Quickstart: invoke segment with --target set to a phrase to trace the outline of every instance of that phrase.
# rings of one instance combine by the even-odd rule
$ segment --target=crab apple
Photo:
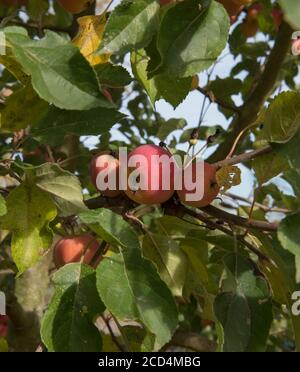
[[[61,238],[56,244],[54,248],[54,261],[57,268],[59,268],[67,264],[72,263],[76,263],[81,261],[86,264],[91,264],[96,253],[99,248],[99,244],[91,234],[85,233],[87,234],[77,235]],[[100,260],[100,256],[93,265],[95,267],[98,265],[101,259]],[[83,260],[81,259],[84,255]]]
[[[242,4],[243,6],[248,5],[254,2],[252,1],[254,0],[231,0],[236,4],[241,6]]]
[[[111,155],[111,152],[103,152],[93,157],[90,166],[90,170],[91,180],[95,187],[100,191],[103,196],[110,197],[117,197],[122,193],[119,189],[119,172],[120,164],[118,159]]]
[[[181,190],[178,190],[177,193],[182,203],[189,206],[201,208],[206,206],[210,204],[217,196],[220,190],[220,189],[217,183],[216,176],[216,168],[205,161],[203,164],[203,169],[202,178],[204,175],[204,179],[198,180],[204,183],[200,186],[204,189],[203,190],[202,198],[198,200],[188,200],[187,195],[189,194],[191,195],[196,193],[196,186],[194,189],[188,190],[184,181],[186,171],[183,172],[183,182]],[[192,167],[190,170],[192,178],[191,179],[194,184],[198,182],[197,178],[196,163],[194,162],[187,166]]]
[[[172,156],[168,150],[163,147],[150,144],[146,144],[138,147],[128,155],[128,176],[126,194],[129,198],[139,204],[160,204],[165,202],[173,196],[174,192],[174,175],[175,165]]]
[[[26,5],[28,4],[28,0],[0,0],[0,4],[1,3],[8,6],[21,6]]]
[[[248,38],[253,37],[257,34],[259,26],[258,27],[258,22],[256,18],[250,18],[248,16],[241,26],[241,32],[242,32],[244,36]]]
[[[91,6],[94,2],[94,0],[58,0],[59,4],[68,12],[73,14],[77,14],[82,12]]]
[[[279,29],[283,21],[283,16],[284,18],[283,12],[280,8],[276,7],[272,9],[272,16],[276,29]]]
[[[199,86],[199,81],[200,83],[199,77],[198,75],[194,75],[192,78],[191,89],[191,91],[196,90]]]
[[[107,99],[110,103],[114,103],[112,96],[109,90],[108,89],[104,89],[103,92],[103,94]]]
[[[257,18],[259,14],[263,11],[264,8],[262,4],[258,3],[252,4],[249,8],[247,13],[249,18]]]
[[[160,5],[162,6],[167,5],[175,1],[173,0],[160,0]]]
[[[6,315],[0,315],[0,337],[6,338],[5,337],[7,336],[8,330],[8,325],[9,317]]]
[[[233,2],[233,0],[219,0],[219,2],[223,5],[227,12],[230,17],[236,17],[242,9],[244,7]]]

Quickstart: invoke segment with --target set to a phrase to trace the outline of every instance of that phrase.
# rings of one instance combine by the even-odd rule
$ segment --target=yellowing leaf
[[[82,54],[89,62],[93,66],[99,64],[108,63],[111,54],[98,55],[94,55],[94,52],[97,50],[102,38],[106,22],[106,18],[105,14],[103,14],[99,16],[88,16],[82,17],[78,19],[79,27],[79,31],[77,35],[73,40],[73,44],[77,46],[80,50]]]
[[[7,342],[5,339],[5,338],[0,337],[0,352],[8,352],[9,350]]]
[[[52,233],[49,227],[49,223],[56,217],[56,208],[50,196],[45,192],[41,190],[35,185],[31,186],[23,184],[11,191],[6,200],[7,208],[7,214],[0,218],[0,228],[11,231],[12,235],[11,250],[13,259],[17,266],[20,274],[35,264],[50,245],[52,241]]]
[[[218,184],[221,189],[221,192],[225,192],[233,186],[238,186],[241,182],[241,172],[239,168],[235,166],[225,166],[218,170],[216,175],[217,181]]]

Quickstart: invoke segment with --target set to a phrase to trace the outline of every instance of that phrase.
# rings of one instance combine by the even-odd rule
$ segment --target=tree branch
[[[221,220],[237,226],[243,227],[247,229],[253,229],[272,232],[277,231],[278,227],[278,223],[270,223],[265,221],[253,220],[249,220],[240,216],[234,215],[211,205],[200,209],[209,215]]]
[[[193,333],[181,331],[177,331],[173,336],[171,341],[164,348],[164,350],[169,349],[167,348],[173,346],[182,347],[188,349],[190,349],[197,352],[214,352],[216,349],[216,343],[207,339],[202,336],[197,334],[198,333]]]
[[[277,80],[281,67],[290,48],[292,35],[293,30],[291,28],[285,21],[280,28],[273,48],[268,58],[267,62],[260,78],[252,88],[251,93],[249,97],[241,108],[240,115],[234,118],[229,128],[229,132],[225,140],[210,157],[209,162],[213,163],[217,162],[226,157],[230,150],[236,138],[243,129],[255,122],[257,116],[265,102],[266,98],[270,95]]]
[[[218,98],[217,100],[214,96],[213,94],[212,96],[212,92],[200,87],[198,87],[197,90],[204,95],[210,100],[210,102],[218,104],[220,106],[233,112],[240,113],[240,108],[234,105],[232,105]]]
[[[269,262],[270,261],[268,257],[266,256],[241,236],[234,234],[233,231],[218,223],[213,221],[208,217],[206,216],[201,212],[197,212],[193,210],[187,208],[183,206],[182,206],[177,209],[177,213],[184,214],[188,215],[197,219],[203,222],[210,228],[214,230],[218,230],[236,239],[262,260]]]
[[[247,162],[263,155],[271,153],[273,151],[271,146],[267,146],[262,148],[248,152],[239,155],[234,157],[225,159],[218,162],[214,163],[214,166],[218,168],[231,165]]]

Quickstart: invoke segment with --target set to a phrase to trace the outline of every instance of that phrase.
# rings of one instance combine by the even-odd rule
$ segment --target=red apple
[[[103,196],[110,197],[116,197],[122,193],[119,189],[119,166],[120,168],[119,160],[113,157],[110,152],[104,152],[97,155],[92,159],[90,167],[91,180],[95,187],[100,191]],[[113,185],[107,185],[110,180],[110,176],[113,183]]]
[[[201,199],[191,201],[187,199],[187,194],[192,194],[196,192],[196,186],[193,190],[188,190],[185,182],[184,181],[186,170],[183,174],[183,185],[182,189],[177,191],[179,197],[182,203],[189,206],[201,208],[206,206],[210,204],[217,196],[220,190],[216,180],[216,168],[208,163],[204,162],[203,167],[203,171],[202,178],[204,175],[204,180],[200,178],[199,182],[203,182],[203,185],[199,185],[199,188],[203,186],[203,195]],[[192,168],[188,170],[192,173],[192,182],[195,183],[199,181],[197,179],[196,164],[194,161],[193,163],[187,166]]]
[[[175,1],[173,0],[160,0],[160,5],[162,6],[167,5]]]
[[[94,0],[58,0],[59,3],[67,12],[75,14],[83,12],[85,10],[91,6],[94,2]]]
[[[6,338],[5,337],[7,336],[8,330],[8,323],[9,319],[7,315],[0,315],[0,337]]]
[[[276,29],[279,29],[283,21],[283,16],[284,18],[283,12],[280,8],[276,7],[272,9],[272,16]]]
[[[229,16],[232,17],[236,17],[238,13],[239,14],[243,7],[243,6],[240,5],[235,3],[231,0],[219,0],[219,1],[224,7],[228,13]]]
[[[174,193],[174,164],[172,161],[172,157],[169,151],[162,147],[150,144],[139,146],[128,155],[128,186],[125,192],[128,197],[137,203],[150,205],[163,203],[170,199]],[[129,163],[137,158],[138,157],[142,160],[133,165]]]
[[[0,4],[1,3],[8,6],[21,6],[26,5],[28,4],[28,0],[0,0]]]
[[[56,244],[54,248],[54,261],[57,268],[59,268],[67,264],[72,263],[76,263],[81,261],[86,264],[91,264],[96,253],[99,248],[99,244],[97,240],[91,234],[85,233],[87,234],[77,235],[61,238]],[[100,256],[93,265],[95,268],[99,263],[101,259]]]

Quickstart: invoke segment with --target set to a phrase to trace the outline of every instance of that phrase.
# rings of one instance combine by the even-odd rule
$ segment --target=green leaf
[[[19,270],[19,275],[27,269],[34,265],[49,246],[52,240],[52,234],[48,226],[50,221],[54,219],[56,215],[56,209],[50,197],[45,192],[41,190],[35,185],[31,186],[24,184],[11,191],[7,199],[7,214],[0,218],[0,224],[1,228],[12,232],[11,250],[13,259]]]
[[[292,308],[293,306],[293,302],[290,295],[297,289],[295,279],[295,262],[294,257],[290,255],[290,253],[282,248],[275,235],[269,237],[259,231],[255,231],[255,235],[261,242],[260,248],[263,253],[268,256],[272,263],[266,262],[259,267],[264,274],[271,286],[275,299],[280,303],[286,305],[291,319],[295,338],[296,350],[300,352],[300,317],[293,314]],[[291,262],[291,257],[292,259],[292,265]]]
[[[249,342],[247,346],[247,351],[254,352],[258,352],[265,351],[267,346],[267,341],[271,325],[273,319],[272,312],[272,304],[268,285],[265,279],[261,276],[256,275],[253,270],[253,266],[248,260],[241,256],[237,256],[234,254],[229,254],[224,259],[225,265],[235,279],[237,287],[236,291],[238,295],[244,297],[247,301],[250,310],[251,328],[250,326],[251,332]]]
[[[83,195],[81,186],[78,178],[71,173],[60,168],[57,164],[51,163],[46,163],[33,169],[34,181],[38,188],[50,194],[54,200],[58,208],[60,216],[66,217],[72,215],[77,214],[87,209],[83,201]],[[28,171],[32,173],[32,170]]]
[[[275,177],[289,168],[288,164],[286,161],[286,159],[279,154],[271,153],[273,154],[268,154],[257,158],[253,160],[252,165],[255,171],[255,173],[259,183],[261,184],[265,183]]]
[[[9,350],[8,344],[5,338],[1,337],[0,338],[0,352],[8,352]]]
[[[6,202],[3,196],[0,193],[0,217],[6,214],[7,212]]]
[[[215,302],[215,307],[216,315],[222,324],[224,331],[224,351],[265,351],[270,328],[272,321],[272,305],[269,291],[267,283],[263,277],[254,275],[253,266],[244,257],[233,254],[229,254],[223,259],[228,272],[228,277],[227,281],[231,281],[232,292],[228,292],[218,295]]]
[[[246,299],[234,293],[221,293],[216,297],[214,305],[214,310],[217,317],[223,326],[224,338],[224,345],[223,350],[226,352],[241,352],[245,351],[249,342],[250,336],[249,308]]]
[[[146,50],[140,50],[131,53],[131,64],[132,70],[134,75],[146,91],[153,105],[154,105],[156,101],[161,97],[159,93],[154,79],[148,79],[147,67],[148,65],[149,59],[145,51]]]
[[[184,77],[192,76],[206,69],[212,65],[225,47],[228,38],[229,28],[229,17],[223,6],[215,1],[203,0],[186,0],[177,4],[169,9],[164,16],[161,22],[157,42],[157,47],[161,56],[161,62],[156,69],[152,70],[150,76],[168,71],[171,76]]]
[[[96,289],[96,275],[94,270],[88,266],[83,264],[70,264],[65,266],[54,274],[53,279],[55,289],[55,293],[50,304],[47,309],[42,321],[41,330],[42,341],[47,347],[48,351],[65,352],[100,352],[102,348],[102,341],[100,332],[94,324],[95,317],[100,314],[106,309],[100,299]]]
[[[97,287],[101,297],[107,308],[114,314],[121,319],[131,318],[140,320],[151,333],[155,335],[155,350],[159,349],[170,340],[174,332],[178,322],[178,316],[176,306],[173,298],[169,290],[165,284],[160,278],[152,263],[148,260],[142,257],[141,250],[138,237],[134,231],[128,223],[124,221],[122,217],[106,209],[97,209],[99,210],[90,211],[79,215],[82,222],[88,225],[92,229],[103,239],[114,246],[119,248],[121,254],[116,254],[104,260],[99,266],[97,270]]]
[[[41,118],[47,111],[49,106],[47,102],[39,98],[37,94],[33,89],[31,83],[19,89],[6,99],[5,104],[5,108],[1,112],[1,129],[6,130],[10,132],[15,132],[28,127],[29,126],[33,127],[37,125]]]
[[[46,31],[46,36],[42,39],[38,41],[29,39],[27,35],[19,32],[19,28],[6,28],[5,33],[7,40],[12,47],[13,53],[26,72],[30,74],[32,79],[32,86],[42,99],[62,109],[75,110],[85,110],[97,107],[112,107],[100,90],[98,81],[94,71],[87,61],[81,54],[78,48],[56,33],[50,31]]]
[[[294,136],[288,143],[281,145],[274,143],[272,145],[274,151],[285,159],[287,160],[289,166],[300,174],[300,154],[299,150],[300,136],[300,129],[298,129],[298,132]]]
[[[284,11],[286,20],[291,23],[291,24],[296,30],[300,28],[300,9],[298,0],[279,0],[279,3]]]
[[[280,224],[278,231],[278,238],[281,243],[282,247],[284,248],[300,259],[300,245],[299,247],[300,235],[299,225],[300,221],[300,212],[292,215],[287,216]]]
[[[192,78],[188,78],[180,79],[172,77],[167,73],[162,74],[154,76],[153,78],[149,78],[147,70],[149,59],[144,49],[139,51],[131,53],[131,61],[132,69],[133,73],[138,80],[146,91],[153,105],[158,99],[163,98],[168,102],[175,108],[182,102],[190,91],[191,88]]]
[[[172,292],[174,296],[182,296],[182,292],[186,277],[187,267],[187,259],[177,242],[171,239],[166,235],[151,234],[150,232],[144,237],[142,247],[144,256],[154,263],[163,281],[165,282]]]
[[[95,66],[94,66],[98,79],[100,83],[113,88],[121,87],[129,85],[132,81],[132,79],[130,75],[127,70],[123,67],[119,65],[113,65],[110,63],[106,63],[104,64],[99,64]]]
[[[173,131],[182,129],[187,126],[187,123],[185,119],[169,119],[169,120],[161,124],[158,131],[156,135],[160,140],[164,141]]]
[[[49,145],[57,146],[63,144],[65,135],[70,134],[79,136],[88,135],[99,135],[108,131],[118,122],[126,116],[115,110],[104,108],[97,108],[85,111],[73,111],[61,110],[53,106],[52,106],[45,117],[40,122],[39,126],[35,129],[31,131],[32,136],[42,143]]]
[[[123,0],[119,6],[117,6],[111,14],[106,26],[102,40],[98,50],[98,54],[124,54],[132,50],[143,48],[151,41],[152,37],[158,26],[158,16],[160,7],[157,0]]]
[[[264,121],[264,126],[263,135],[266,140],[270,142],[281,143],[285,143],[289,141],[297,132],[300,126],[300,92],[284,92],[277,96],[272,102],[268,108],[265,114]]]

